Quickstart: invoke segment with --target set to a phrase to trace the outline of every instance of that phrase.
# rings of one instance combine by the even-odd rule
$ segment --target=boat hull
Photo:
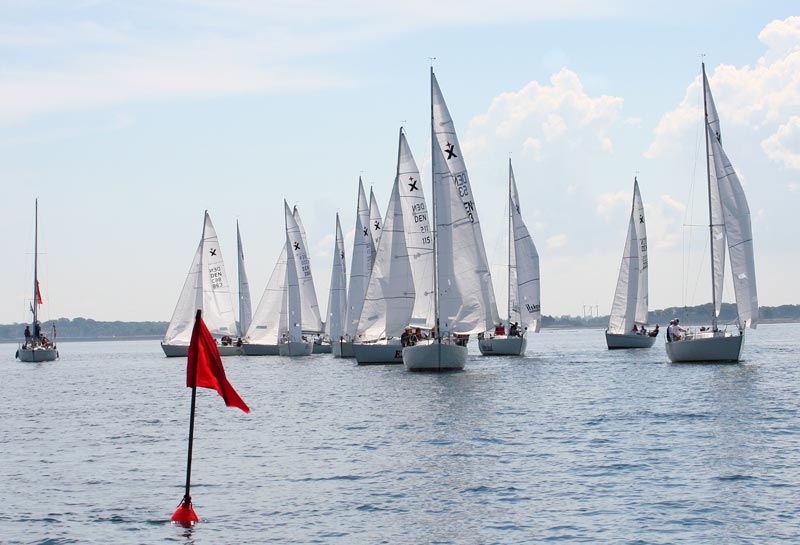
[[[349,342],[343,341],[333,341],[331,344],[334,357],[339,358],[354,358],[353,344]]]
[[[187,357],[188,355],[189,345],[172,345],[161,343],[162,349],[167,357]],[[244,354],[243,347],[239,347],[234,345],[225,345],[227,346],[217,345],[220,356],[236,356]]]
[[[404,348],[402,353],[404,366],[407,371],[425,371],[436,372],[462,370],[465,366],[467,354],[467,347],[453,344],[434,342],[419,344]]]
[[[672,363],[692,362],[739,362],[744,344],[744,334],[726,336],[718,331],[716,335],[712,334],[701,336],[689,336],[685,339],[666,343],[666,353]]]
[[[318,354],[331,353],[332,349],[331,344],[327,342],[321,342],[319,343],[315,342],[313,346],[312,354]]]
[[[313,342],[309,342],[303,341],[299,342],[289,341],[278,345],[280,356],[291,357],[297,357],[310,356],[313,351]]]
[[[517,337],[497,336],[492,338],[479,339],[478,345],[482,355],[511,355],[524,356],[527,348],[527,336]]]
[[[652,347],[657,337],[650,337],[649,335],[627,334],[614,334],[606,332],[605,334],[608,350],[618,349],[647,348]]]
[[[37,348],[33,349],[29,348],[19,348],[16,355],[19,360],[23,362],[42,362],[55,361],[59,356],[57,349],[53,348]]]
[[[359,365],[387,364],[403,364],[403,346],[399,343],[382,343],[378,342],[376,343],[356,343],[352,344],[352,349],[355,357]]]
[[[259,344],[247,343],[242,345],[244,355],[251,356],[279,355],[279,349],[277,344],[272,345],[266,344]]]

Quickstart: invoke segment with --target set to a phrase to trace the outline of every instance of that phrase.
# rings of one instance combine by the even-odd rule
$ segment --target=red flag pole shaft
[[[188,452],[186,477],[184,501],[191,501],[190,490],[191,470],[194,427],[196,400],[196,386],[192,386],[192,391],[190,417],[189,431]]]

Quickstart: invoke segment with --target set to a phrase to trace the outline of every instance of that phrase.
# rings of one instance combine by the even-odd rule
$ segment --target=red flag
[[[227,379],[225,373],[216,343],[203,321],[198,312],[191,339],[188,355],[187,378],[187,387],[197,386],[216,390],[223,398],[227,407],[238,407],[246,413],[250,412],[249,408],[239,396]]]
[[[36,282],[36,292],[37,304],[42,305],[43,303],[42,299],[38,279]]]

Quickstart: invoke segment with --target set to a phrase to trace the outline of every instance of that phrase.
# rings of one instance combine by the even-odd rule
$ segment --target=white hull
[[[699,333],[695,335],[688,334],[685,339],[666,343],[666,351],[670,361],[674,363],[687,362],[739,362],[744,344],[744,334],[726,336],[723,332],[710,333]]]
[[[606,332],[605,333],[608,349],[648,348],[652,347],[657,337],[650,337],[649,335],[627,334],[614,334]]]
[[[343,341],[332,341],[332,352],[335,358],[354,358],[353,344],[349,342]]]
[[[315,354],[332,353],[332,348],[330,343],[324,340],[324,342],[314,343],[312,353]]]
[[[479,339],[479,349],[482,355],[513,355],[524,356],[527,348],[527,336],[517,337],[497,336],[492,338]]]
[[[300,342],[295,342],[289,341],[278,345],[280,355],[290,357],[299,357],[312,355],[313,350],[313,342],[304,341]]]
[[[38,347],[33,349],[29,348],[19,348],[16,355],[19,360],[23,362],[40,362],[55,361],[59,356],[58,352],[56,348],[46,348]]]
[[[467,355],[467,347],[453,344],[434,342],[405,347],[402,354],[404,366],[407,371],[447,371],[464,369]]]
[[[172,345],[161,343],[161,344],[162,349],[167,357],[187,357],[188,355],[189,345]],[[220,356],[236,356],[244,354],[243,347],[238,347],[234,345],[226,345],[228,346],[217,345]]]
[[[354,355],[359,365],[378,364],[403,364],[403,347],[399,342],[395,343],[390,343],[384,342],[366,343],[356,343],[352,345]]]
[[[261,344],[245,343],[242,347],[244,355],[251,356],[279,355],[279,349],[277,344],[272,345],[266,344]]]

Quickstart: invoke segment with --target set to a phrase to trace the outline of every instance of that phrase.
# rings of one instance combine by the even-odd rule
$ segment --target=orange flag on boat
[[[202,387],[216,390],[225,402],[226,406],[239,408],[247,414],[251,411],[227,380],[218,349],[216,343],[202,319],[199,310],[193,330],[188,354],[187,377],[187,387]]]
[[[37,304],[42,305],[43,303],[38,280],[36,282],[36,294]]]

